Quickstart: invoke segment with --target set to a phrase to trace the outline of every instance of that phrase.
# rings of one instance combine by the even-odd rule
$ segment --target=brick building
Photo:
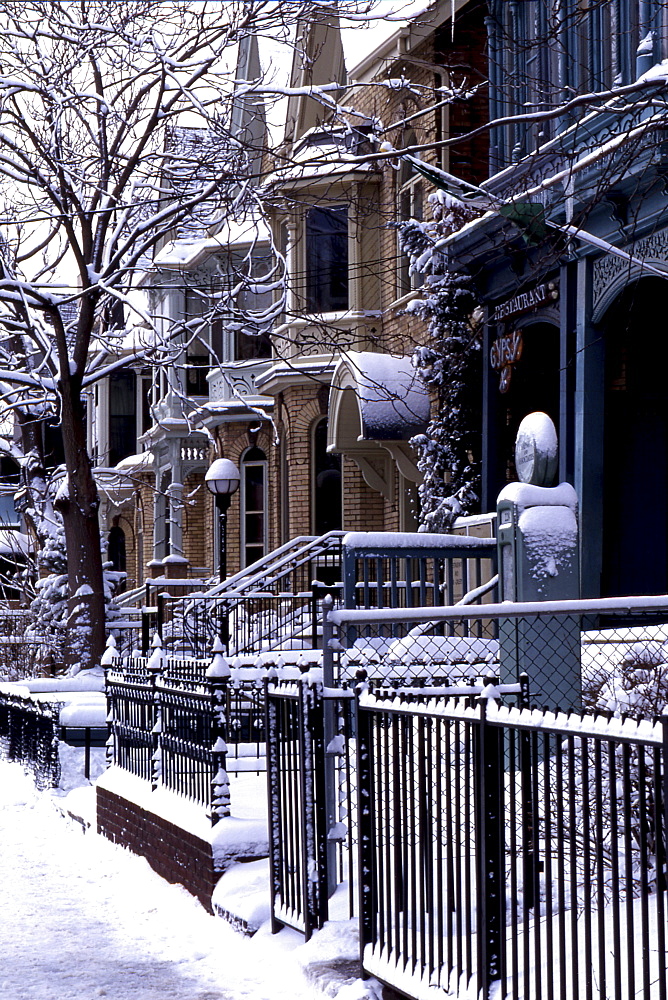
[[[266,219],[238,217],[213,233],[185,233],[160,249],[144,279],[153,308],[165,324],[191,325],[246,268],[246,275],[266,277],[268,287],[283,270],[287,292],[270,305],[267,291],[245,292],[240,312],[264,317],[246,332],[228,302],[196,337],[185,338],[182,358],[155,383],[136,372],[135,404],[138,446],[120,460],[134,484],[105,505],[108,526],[118,514],[125,534],[128,581],[139,585],[148,576],[208,576],[217,568],[218,528],[212,500],[202,483],[207,466],[219,454],[233,460],[240,470],[241,487],[227,514],[227,569],[233,573],[296,535],[318,535],[330,530],[416,530],[419,518],[417,487],[421,478],[409,439],[426,428],[431,404],[410,363],[411,353],[426,336],[422,322],[405,310],[421,286],[400,247],[397,223],[429,214],[429,182],[404,160],[373,158],[383,140],[395,147],[424,146],[423,161],[477,181],[486,175],[487,151],[485,138],[457,145],[452,153],[433,144],[486,120],[484,3],[441,1],[425,15],[395,28],[352,70],[345,65],[345,31],[334,17],[299,26],[303,43],[295,48],[282,126],[268,129],[259,100],[239,102],[237,128],[257,151],[255,162]],[[355,110],[334,120],[307,90],[334,81],[343,86],[338,105]],[[237,78],[253,80],[262,76],[257,40],[250,39],[241,51]],[[448,104],[442,98],[449,88],[478,86],[474,98]]]

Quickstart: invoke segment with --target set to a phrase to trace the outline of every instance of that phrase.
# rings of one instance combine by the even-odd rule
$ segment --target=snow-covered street
[[[211,916],[181,887],[167,884],[143,860],[62,818],[47,794],[40,794],[18,766],[0,762],[0,997],[5,1000],[87,1000],[105,996],[113,1000],[291,1000],[314,996],[300,974],[292,950],[302,939],[289,930],[272,937],[264,926],[253,939],[241,937],[222,921]]]

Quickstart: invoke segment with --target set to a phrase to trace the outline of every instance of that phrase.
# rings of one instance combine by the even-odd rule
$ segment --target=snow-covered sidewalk
[[[0,762],[0,996],[4,1000],[88,1000],[105,996],[115,1000],[289,1000],[313,999],[314,991],[303,979],[295,953],[304,939],[288,929],[273,937],[266,925],[251,939],[236,934],[225,922],[211,916],[182,887],[169,885],[153,872],[146,862],[60,816],[48,794],[39,794],[19,766]]]

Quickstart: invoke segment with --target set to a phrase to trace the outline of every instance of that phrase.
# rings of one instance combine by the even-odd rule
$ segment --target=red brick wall
[[[129,849],[134,853],[145,857],[153,869],[170,883],[179,883],[200,900],[205,909],[212,913],[211,896],[221,872],[215,870],[211,845],[154,814],[145,811],[135,804],[103,788],[97,788],[97,831],[112,841]]]

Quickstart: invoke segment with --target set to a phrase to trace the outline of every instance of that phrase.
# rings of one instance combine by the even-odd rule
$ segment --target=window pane
[[[254,447],[247,451],[241,464],[242,478],[244,565],[247,566],[264,556],[266,527],[265,510],[266,455],[261,449]]]
[[[115,372],[110,376],[109,391],[109,451],[108,462],[110,466],[114,466],[124,458],[136,452],[137,423],[136,416],[136,377],[134,371]]]
[[[186,390],[188,395],[193,396],[208,396],[208,387],[207,376],[210,370],[209,355],[195,354],[187,356],[186,383]]]
[[[322,420],[315,429],[314,438],[314,457],[313,455],[315,534],[323,534],[328,531],[340,529],[342,525],[341,468],[340,456],[326,452],[327,438],[327,420]]]
[[[315,312],[330,312],[348,309],[348,241],[347,208],[343,206],[329,209],[315,208],[308,213],[306,220],[306,286],[308,309]]]
[[[264,515],[261,513],[247,513],[245,521],[246,537],[246,541],[248,545],[255,544],[262,545],[263,541]]]
[[[255,512],[263,510],[264,495],[264,468],[261,466],[246,466],[245,500],[247,512]]]

